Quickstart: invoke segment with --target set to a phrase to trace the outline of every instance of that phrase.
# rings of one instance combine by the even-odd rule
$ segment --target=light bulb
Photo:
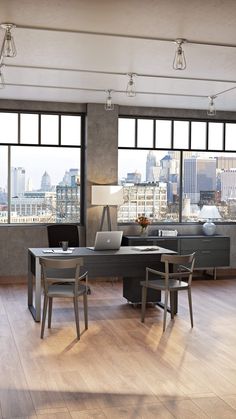
[[[107,90],[107,94],[108,94],[104,107],[106,111],[114,110],[114,104],[112,102],[111,90]]]
[[[177,45],[177,49],[176,50],[174,59],[173,64],[173,69],[178,70],[182,70],[186,69],[186,62],[185,55],[182,46],[182,44],[186,41],[182,39],[178,39],[174,41]]]
[[[1,24],[1,27],[6,30],[2,48],[2,55],[5,57],[15,57],[17,53],[15,45],[14,39],[11,33],[11,29],[15,27],[15,25],[13,24]]]
[[[126,95],[129,97],[135,97],[136,95],[135,87],[135,83],[133,77],[136,76],[132,73],[128,73],[129,78],[128,85],[127,83]]]
[[[214,100],[217,97],[215,96],[211,96],[207,97],[209,98],[209,104],[207,112],[208,117],[209,116],[215,116],[216,114],[216,110]]]

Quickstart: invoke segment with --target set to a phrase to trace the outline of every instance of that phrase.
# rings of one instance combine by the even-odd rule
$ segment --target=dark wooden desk
[[[163,253],[169,254],[175,252],[165,248],[159,247],[159,250],[155,251],[141,251],[133,250],[131,246],[125,246],[116,251],[95,251],[82,247],[75,248],[71,254],[44,253],[45,248],[32,248],[28,249],[28,306],[36,322],[41,320],[41,267],[39,261],[39,257],[56,258],[64,257],[68,258],[73,257],[83,257],[85,267],[88,271],[90,279],[94,277],[103,277],[118,276],[128,278],[140,278],[144,279],[145,275],[145,270],[147,266],[157,269],[160,269],[160,258]],[[34,278],[35,280],[35,306],[33,302],[34,291]]]

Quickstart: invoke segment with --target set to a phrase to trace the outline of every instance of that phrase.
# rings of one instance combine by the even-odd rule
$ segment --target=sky
[[[41,184],[41,178],[46,170],[50,176],[52,185],[57,185],[62,179],[66,170],[73,168],[80,168],[80,149],[70,148],[36,147],[11,147],[11,167],[23,167],[26,171],[25,177],[26,181],[26,185],[29,178],[31,178],[33,189],[39,189]],[[7,160],[6,147],[2,145],[0,156],[0,186],[5,188],[7,183]]]

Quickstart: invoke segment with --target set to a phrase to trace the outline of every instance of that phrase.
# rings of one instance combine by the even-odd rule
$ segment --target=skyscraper
[[[216,159],[207,159],[195,157],[184,159],[184,193],[191,201],[191,203],[198,203],[200,199],[200,191],[216,191]]]
[[[11,196],[13,197],[23,195],[25,191],[25,169],[21,167],[12,167],[11,170]]]
[[[51,189],[51,180],[49,174],[45,171],[42,177],[41,184],[41,190],[44,191],[50,191]]]
[[[154,172],[154,170],[153,170],[156,166],[157,165],[156,160],[156,158],[153,152],[154,151],[149,151],[147,155],[146,166],[146,181],[149,182],[154,182],[158,179],[155,179]]]

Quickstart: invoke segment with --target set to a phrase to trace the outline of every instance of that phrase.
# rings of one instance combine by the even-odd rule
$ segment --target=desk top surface
[[[148,236],[134,235],[126,235],[122,236],[131,239],[135,239],[146,240],[150,239],[151,240],[155,240],[174,239],[178,239],[191,238],[195,239],[197,238],[209,239],[229,237],[230,236],[228,236],[217,234],[209,236],[201,234],[188,234],[190,235],[184,234],[179,234],[176,236],[156,236],[152,235]]]
[[[31,254],[36,257],[69,257],[67,258],[74,257],[84,257],[119,256],[138,255],[143,256],[141,255],[162,254],[175,254],[176,252],[169,249],[164,248],[158,246],[158,250],[137,250],[132,247],[134,246],[121,246],[119,250],[102,250],[96,251],[89,249],[86,247],[80,247],[74,248],[71,254],[65,253],[47,253],[43,251],[50,249],[48,248],[29,248],[28,251]],[[61,248],[54,248],[58,250]]]

